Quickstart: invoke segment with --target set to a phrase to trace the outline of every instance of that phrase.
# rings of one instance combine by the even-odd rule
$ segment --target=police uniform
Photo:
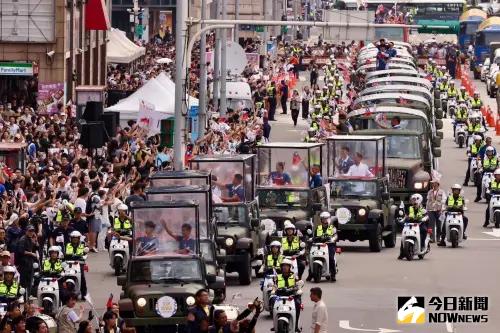
[[[19,286],[17,282],[13,281],[11,285],[10,286],[3,282],[0,283],[0,300],[5,301],[12,300],[18,297],[19,297]]]
[[[68,243],[65,248],[65,252],[64,253],[66,260],[82,259],[85,254],[85,246],[81,243],[77,244],[79,245],[75,247],[71,244],[73,243]],[[83,263],[80,263],[81,273],[81,284],[80,289],[82,296],[86,296],[87,292],[86,280],[85,277]]]
[[[273,270],[279,271],[281,270],[280,266],[283,260],[283,255],[279,254],[277,257],[272,255],[273,254],[268,254],[266,258],[266,270]]]
[[[468,223],[468,219],[465,215],[463,210],[465,201],[464,197],[460,195],[458,197],[454,197],[454,196],[455,195],[451,194],[447,197],[446,204],[448,213],[449,212],[461,212],[464,224],[464,230],[463,232],[465,237],[465,233]],[[441,239],[444,240],[446,236],[446,225],[444,222],[442,225]]]
[[[480,133],[482,129],[482,125],[480,124],[475,124],[469,123],[467,129],[469,133],[469,134],[478,133]]]
[[[420,207],[416,210],[414,206],[410,206],[409,209],[408,213],[408,217],[410,221],[417,221],[421,223],[419,223],[420,233],[420,238],[421,248],[423,248],[427,232],[427,224],[426,222],[422,222],[422,218],[426,215],[424,208]]]
[[[294,288],[296,285],[296,279],[295,275],[291,272],[289,272],[288,276],[286,276],[282,274],[277,274],[276,281],[276,285],[278,289],[285,288]],[[296,328],[297,330],[298,326],[300,316],[300,312],[301,296],[299,295],[295,295],[294,298],[295,307],[296,311]],[[271,302],[270,300],[270,303],[271,309],[274,305],[275,297],[274,299],[273,297]]]
[[[484,142],[481,142],[480,146],[478,147],[475,142],[471,144],[468,150],[469,154],[470,152],[470,156],[468,159],[467,169],[464,182],[464,186],[467,186],[470,178],[470,163],[472,158],[476,158],[478,156],[479,152],[480,149],[484,146]]]
[[[59,275],[63,270],[62,263],[60,260],[52,261],[51,259],[47,259],[43,261],[42,269],[42,273],[46,275]]]
[[[454,86],[453,89],[450,87],[448,89],[448,97],[456,97],[457,95],[457,90]]]
[[[500,182],[497,182],[494,178],[490,183],[488,187],[489,191],[489,195],[487,195],[487,199],[488,203],[486,211],[486,215],[484,225],[482,225],[486,227],[489,223],[490,217],[490,205],[491,195],[496,194],[500,194]]]
[[[496,156],[491,157],[493,158],[489,158],[487,157],[489,156],[485,155],[482,160],[483,176],[485,172],[494,172],[498,166],[498,160]],[[476,202],[481,200],[482,182],[477,183],[476,199],[475,200]]]
[[[283,253],[287,255],[294,255],[300,252],[301,248],[300,247],[300,240],[299,236],[294,235],[291,240],[286,236],[282,238],[281,243],[282,244],[281,248]],[[296,258],[297,260],[298,271],[299,279],[303,278],[302,277],[303,271],[305,270],[305,266],[304,257],[300,256]]]
[[[337,232],[335,226],[334,226],[330,223],[326,229],[321,224],[316,227],[316,229],[314,233],[314,237],[319,238],[326,236],[331,239],[335,236]],[[327,246],[328,246],[329,254],[329,263],[330,273],[334,279],[336,274],[335,259],[336,245],[333,243],[328,243]],[[312,272],[310,270],[309,272],[309,276],[312,276]]]
[[[482,105],[482,103],[481,99],[477,99],[473,98],[471,100],[471,105],[472,109],[480,109]]]

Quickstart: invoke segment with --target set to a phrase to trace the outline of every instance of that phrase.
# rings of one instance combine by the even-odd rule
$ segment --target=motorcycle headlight
[[[147,302],[145,298],[141,297],[142,298],[137,299],[136,303],[137,305],[138,306],[142,308],[142,307],[146,306]]]
[[[226,246],[231,246],[235,243],[234,242],[233,238],[226,238],[225,241]]]
[[[192,296],[190,296],[186,298],[186,304],[189,306],[193,306],[195,303],[195,298]]]
[[[360,216],[364,216],[366,214],[366,210],[364,208],[360,208],[358,211],[358,215]]]

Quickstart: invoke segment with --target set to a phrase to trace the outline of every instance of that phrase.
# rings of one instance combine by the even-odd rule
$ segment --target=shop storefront
[[[31,62],[13,62],[4,61],[0,63],[0,99],[5,102],[10,102],[15,104],[18,101],[23,103],[19,104],[29,104],[34,106],[36,102],[36,95],[38,88],[37,78],[38,72],[38,64]]]

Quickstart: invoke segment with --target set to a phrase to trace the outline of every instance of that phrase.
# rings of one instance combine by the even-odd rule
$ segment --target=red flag
[[[106,308],[109,310],[112,308],[113,304],[113,294],[111,293],[108,299],[106,304]]]

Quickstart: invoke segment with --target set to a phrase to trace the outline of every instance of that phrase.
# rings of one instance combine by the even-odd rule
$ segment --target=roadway
[[[499,257],[500,249],[500,231],[482,228],[486,206],[484,202],[474,203],[475,187],[466,187],[465,196],[469,201],[467,215],[469,219],[468,235],[469,239],[458,248],[440,248],[432,244],[431,251],[424,259],[411,262],[397,260],[399,245],[393,249],[384,249],[379,253],[369,253],[367,242],[350,243],[340,242],[343,252],[340,257],[339,270],[336,284],[325,281],[317,285],[323,289],[323,298],[328,306],[329,316],[329,332],[391,332],[426,333],[433,332],[496,333],[500,324],[500,317],[495,315],[500,303],[500,292],[497,288],[498,277],[500,273]],[[489,296],[489,322],[485,324],[459,324],[455,325],[435,324],[405,325],[397,324],[397,296],[426,296],[426,303],[433,296]],[[97,254],[90,254],[89,261],[90,270],[87,278],[90,294],[99,312],[101,314],[111,291],[117,301],[120,290],[110,268],[107,253],[102,251]],[[442,188],[448,190],[453,183],[463,184],[466,167],[466,158],[465,149],[460,149],[453,143],[451,120],[445,120],[440,169],[442,176]],[[303,137],[308,126],[299,116],[299,125],[294,129],[290,115],[277,115],[278,122],[272,122],[271,140],[276,141],[297,141]],[[238,286],[236,278],[230,277],[228,281],[228,303],[244,306],[256,297],[261,297],[258,279],[254,279],[250,286]],[[303,296],[304,310],[301,315],[301,322],[304,332],[309,332],[313,304],[309,299],[309,289],[317,284],[306,283]],[[268,332],[272,326],[272,319],[264,313],[258,321],[257,332]],[[487,96],[483,83],[475,82],[484,100],[496,111],[496,102]],[[500,148],[499,141],[492,130],[494,144]]]

